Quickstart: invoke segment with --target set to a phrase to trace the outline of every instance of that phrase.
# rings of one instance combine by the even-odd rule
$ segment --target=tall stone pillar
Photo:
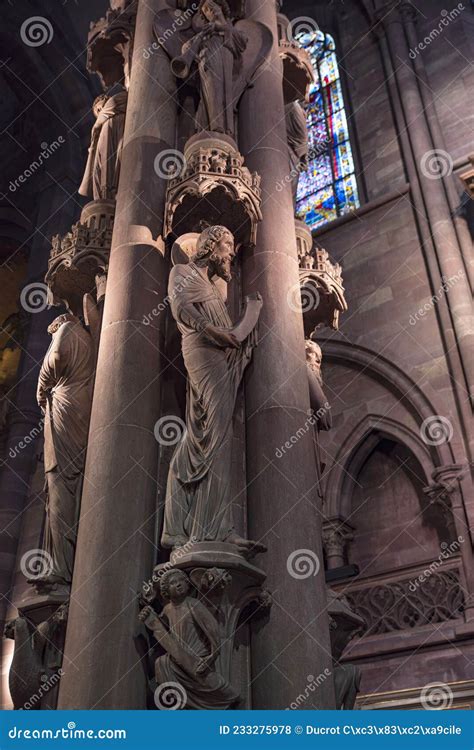
[[[276,5],[274,0],[247,0],[247,18],[266,25],[273,35],[273,44],[269,57],[240,102],[239,143],[247,166],[261,175],[263,221],[259,224],[256,249],[243,253],[242,268],[243,292],[249,294],[258,291],[264,297],[259,327],[259,343],[248,371],[245,390],[246,398],[247,484],[249,538],[263,541],[269,548],[260,563],[268,573],[267,585],[275,600],[267,623],[252,633],[252,708],[281,709],[290,705],[306,686],[308,673],[315,675],[331,669],[331,659],[321,540],[321,512],[318,506],[317,479],[312,430],[308,422],[309,399],[302,314],[292,302],[299,287],[298,264],[283,101],[282,68],[278,53]],[[334,708],[333,684],[329,676],[300,708]],[[291,441],[290,450],[283,447]]]
[[[175,147],[175,83],[165,53],[153,44],[152,25],[155,13],[165,5],[161,0],[139,0],[119,187],[94,394],[68,626],[58,708],[67,709],[145,709],[145,678],[133,638],[137,628],[137,592],[153,567],[158,447],[153,431],[160,411],[160,370],[163,366],[161,316],[153,318],[153,312],[166,294],[167,269],[156,241],[162,231],[166,183],[154,170],[154,159],[162,150]]]
[[[468,394],[474,380],[474,362],[472,356],[474,341],[471,324],[472,314],[472,300],[461,250],[441,177],[442,168],[438,173],[430,166],[430,154],[433,150],[434,145],[424,110],[424,105],[406,37],[404,25],[404,15],[407,3],[395,3],[390,12],[384,11],[383,21],[391,54],[393,58],[400,98],[413,155],[423,196],[424,205],[430,228],[441,274],[445,281],[452,280],[446,293],[450,315],[464,374],[465,384]],[[411,5],[406,11],[411,14]]]

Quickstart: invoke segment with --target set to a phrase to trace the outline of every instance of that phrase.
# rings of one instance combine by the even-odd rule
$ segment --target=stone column
[[[167,269],[156,241],[162,231],[166,184],[154,171],[154,158],[164,149],[175,147],[175,83],[164,51],[153,47],[152,25],[155,13],[164,7],[162,0],[139,0],[119,187],[94,394],[71,601],[58,708],[67,709],[144,709],[146,681],[134,639],[137,628],[137,592],[153,567],[158,445],[153,431],[160,412],[160,385],[162,317],[152,315],[166,294]],[[145,57],[144,49],[153,51]]]
[[[407,129],[422,191],[426,214],[429,222],[440,271],[446,282],[456,277],[456,281],[452,282],[446,292],[446,297],[464,373],[466,388],[471,388],[474,381],[474,361],[472,357],[474,338],[471,331],[472,301],[466,276],[462,255],[440,173],[438,176],[429,165],[429,152],[433,150],[434,145],[424,111],[424,106],[412,60],[411,60],[403,23],[404,4],[400,7],[394,7],[389,13],[385,7],[383,18],[390,50],[394,63],[395,72]]]
[[[291,302],[299,285],[297,251],[287,148],[282,83],[282,68],[278,53],[276,7],[274,0],[247,0],[247,18],[267,25],[274,36],[269,59],[259,71],[253,84],[245,93],[240,104],[239,143],[247,167],[261,174],[263,221],[259,224],[256,249],[244,251],[242,263],[243,293],[260,291],[264,302],[259,325],[259,343],[248,371],[245,390],[246,406],[247,480],[249,538],[263,541],[269,549],[259,562],[268,574],[268,587],[275,599],[267,623],[252,633],[252,708],[282,709],[290,705],[305,687],[308,674],[318,674],[331,667],[331,659],[321,541],[321,516],[317,501],[317,473],[314,453],[312,426],[308,426],[309,391],[307,378],[302,315]],[[327,678],[300,708],[334,708],[333,680]],[[276,453],[294,436],[290,448]]]

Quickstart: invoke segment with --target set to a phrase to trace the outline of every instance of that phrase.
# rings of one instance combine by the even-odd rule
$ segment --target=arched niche
[[[437,557],[440,552],[440,544],[453,540],[453,528],[447,526],[444,518],[437,508],[432,506],[424,490],[428,480],[422,461],[408,445],[386,431],[374,429],[355,448],[346,467],[346,480],[343,484],[344,507],[348,513],[347,520],[354,529],[353,539],[349,547],[348,563],[357,564],[363,577],[385,574],[403,567],[420,564]]]

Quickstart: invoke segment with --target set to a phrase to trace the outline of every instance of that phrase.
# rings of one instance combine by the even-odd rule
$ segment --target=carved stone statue
[[[308,136],[305,111],[301,104],[297,101],[289,102],[285,107],[285,113],[287,137],[290,165],[290,172],[294,205],[296,209],[297,188],[300,174],[307,169],[308,147]]]
[[[239,66],[243,52],[247,44],[247,38],[243,33],[235,29],[230,17],[230,8],[225,0],[201,0],[199,12],[204,22],[203,28],[182,46],[182,55],[172,61],[172,68],[176,75],[183,78],[188,77],[193,60],[197,62],[200,80],[200,102],[196,116],[197,132],[204,130],[224,133],[234,136],[234,110],[235,106],[233,76],[234,68]]]
[[[323,384],[321,374],[322,353],[319,345],[311,339],[305,339],[305,346],[309,388],[310,392],[310,405],[316,417],[318,430],[327,430],[331,429],[332,421],[329,405],[323,389]]]
[[[155,664],[155,675],[158,685],[165,683],[177,683],[184,691],[181,708],[190,709],[227,709],[239,699],[239,695],[217,670],[215,664],[219,654],[221,639],[218,622],[204,604],[190,594],[191,584],[185,571],[173,569],[164,573],[160,581],[161,597],[166,603],[160,615],[156,615],[151,606],[145,607],[140,614],[140,618],[153,633],[157,640],[167,653],[157,658]]]
[[[123,89],[111,96],[101,95],[94,100],[93,111],[97,119],[92,129],[90,146],[84,175],[78,193],[95,200],[106,199],[115,199],[118,186],[127,99],[128,94]]]
[[[37,392],[37,400],[44,414],[44,458],[47,489],[47,502],[44,547],[51,557],[52,569],[42,580],[48,583],[71,584],[82,476],[85,458],[91,402],[94,365],[94,351],[91,337],[74,314],[65,314],[56,318],[47,330],[52,336],[52,342],[46,354],[40,371]]]
[[[188,264],[179,263],[171,270],[168,291],[172,312],[182,336],[182,353],[188,377],[186,429],[170,463],[166,495],[162,545],[168,548],[182,547],[191,538],[195,541],[223,541],[236,544],[242,553],[266,549],[242,538],[235,532],[232,521],[230,484],[232,437],[232,421],[238,389],[256,343],[256,326],[261,306],[261,299],[248,300],[246,314],[234,328],[221,294],[213,280],[215,276],[226,281],[231,281],[231,263],[234,256],[234,237],[224,226],[214,226],[206,229],[199,235],[195,253]]]

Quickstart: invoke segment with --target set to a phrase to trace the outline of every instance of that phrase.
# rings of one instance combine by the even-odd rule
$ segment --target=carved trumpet
[[[185,53],[179,56],[172,59],[171,64],[171,69],[174,75],[179,78],[186,78],[189,74],[191,66],[196,56],[196,50],[190,47]]]

